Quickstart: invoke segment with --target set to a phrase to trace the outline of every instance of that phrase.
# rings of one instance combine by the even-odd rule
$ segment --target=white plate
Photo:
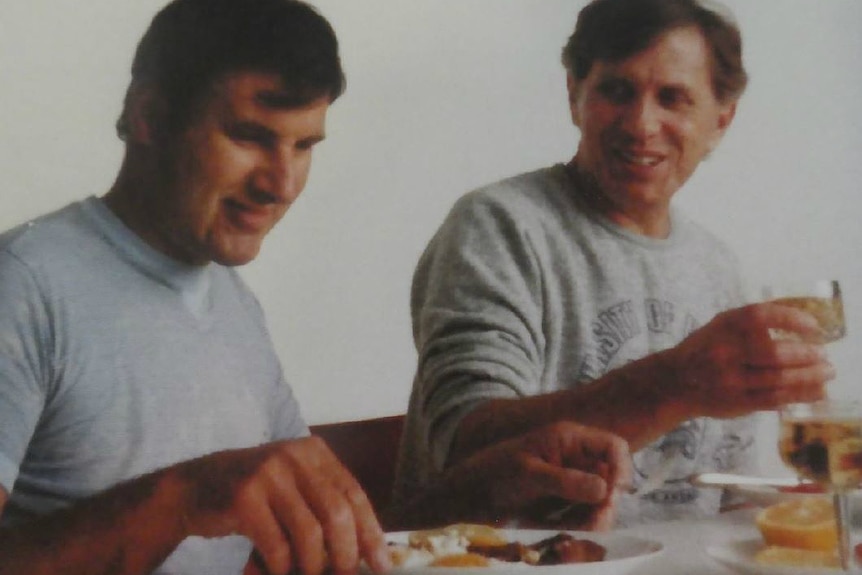
[[[829,568],[796,567],[758,564],[754,559],[755,554],[765,546],[761,538],[754,538],[707,547],[707,554],[714,559],[726,566],[741,573],[748,575],[835,575],[843,572],[839,569]]]
[[[545,566],[531,566],[519,563],[502,563],[487,567],[457,568],[458,574],[487,575],[490,571],[497,575],[512,573],[519,575],[620,575],[630,573],[661,554],[664,548],[660,542],[621,534],[572,531],[566,531],[577,538],[591,540],[606,547],[606,557],[602,562],[579,563]],[[509,541],[530,544],[561,532],[557,530],[500,529],[500,535]],[[424,567],[394,568],[389,573],[393,575],[442,575],[454,568],[422,566]],[[398,543],[406,543],[410,532],[387,533],[387,541]]]

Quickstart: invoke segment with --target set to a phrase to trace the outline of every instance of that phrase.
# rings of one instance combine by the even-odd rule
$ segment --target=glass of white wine
[[[763,300],[803,310],[812,314],[817,320],[823,332],[814,342],[827,343],[843,338],[846,334],[846,328],[843,301],[838,280],[821,280],[807,283],[780,284],[765,286],[763,290]],[[799,336],[787,332],[775,331],[772,336],[781,339],[793,339]]]
[[[848,495],[852,490],[862,487],[862,402],[845,400],[829,399],[811,403],[800,403],[788,405],[780,411],[779,452],[784,463],[795,470],[800,477],[814,481],[823,487],[825,491],[832,493],[838,530],[839,555],[844,571],[849,571],[853,563],[850,542],[850,527]]]
[[[862,402],[827,399],[818,402],[790,404],[779,411],[779,452],[784,463],[795,470],[800,477],[812,480],[832,493],[838,530],[839,555],[843,569],[849,572],[852,563],[848,493],[862,486]],[[817,319],[822,332],[813,342],[826,344],[842,338],[846,335],[846,326],[840,286],[837,280],[825,280],[804,284],[772,286],[764,288],[763,299],[809,312]],[[777,339],[798,339],[798,334],[776,331],[772,335]]]

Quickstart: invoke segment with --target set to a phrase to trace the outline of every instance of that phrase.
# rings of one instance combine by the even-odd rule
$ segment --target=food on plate
[[[766,565],[808,567],[819,567],[840,568],[840,561],[837,554],[833,551],[823,551],[777,546],[767,546],[755,554],[755,562]]]
[[[468,544],[479,545],[501,545],[507,543],[506,539],[501,535],[497,529],[489,525],[466,523],[458,523],[438,528],[416,531],[409,533],[408,540],[411,547],[426,549],[436,553],[450,545],[461,545],[465,540]]]
[[[551,565],[603,561],[606,553],[605,547],[588,539],[578,539],[569,534],[561,533],[529,546],[539,552],[538,565]]]
[[[490,562],[488,558],[476,553],[469,552],[457,554],[445,555],[435,559],[428,565],[434,567],[485,567],[489,566]]]
[[[394,566],[410,568],[430,565],[435,559],[434,554],[427,550],[414,548],[408,545],[390,543],[388,545],[388,549],[391,561]]]
[[[390,542],[389,548],[393,563],[397,567],[416,567],[420,566],[443,567],[486,567],[503,563],[520,563],[528,565],[554,565],[600,561],[605,558],[606,550],[602,545],[590,540],[579,539],[570,534],[562,532],[534,543],[527,544],[516,541],[509,541],[494,527],[475,524],[459,523],[436,529],[422,530],[409,533],[406,544]]]
[[[811,496],[784,501],[765,508],[758,513],[755,520],[766,544],[770,545],[812,550],[831,551],[837,547],[837,526],[832,502],[826,497]]]

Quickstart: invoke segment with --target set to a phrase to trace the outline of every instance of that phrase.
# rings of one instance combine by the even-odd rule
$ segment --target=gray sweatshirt
[[[396,481],[396,504],[432,479],[444,466],[453,434],[463,416],[480,403],[493,398],[515,398],[567,389],[597,378],[633,360],[673,346],[721,311],[743,303],[736,258],[718,239],[674,210],[669,238],[656,239],[632,233],[588,211],[562,164],[501,181],[467,194],[457,202],[420,259],[414,278],[411,307],[418,361]],[[679,517],[694,517],[717,513],[721,492],[695,489],[682,479],[697,470],[746,470],[754,464],[752,418],[724,421],[703,418],[690,421],[634,455],[635,483],[642,482],[660,459],[675,459],[664,486],[647,496],[624,496],[620,506],[619,525]]]

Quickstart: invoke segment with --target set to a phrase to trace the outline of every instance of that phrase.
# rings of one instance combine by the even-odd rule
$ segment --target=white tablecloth
[[[660,541],[664,544],[665,550],[661,555],[637,571],[638,575],[727,575],[735,573],[707,555],[706,547],[736,540],[758,537],[759,533],[754,524],[754,517],[756,510],[748,509],[729,512],[708,520],[688,521],[677,521],[645,525],[624,529],[618,532]]]

